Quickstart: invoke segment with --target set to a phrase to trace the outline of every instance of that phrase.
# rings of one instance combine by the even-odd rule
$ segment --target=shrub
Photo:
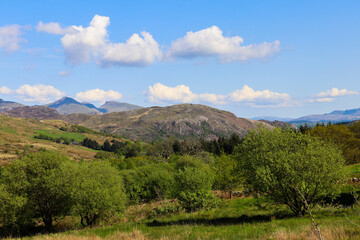
[[[171,167],[165,164],[154,164],[137,168],[134,170],[125,170],[121,173],[123,177],[126,191],[129,197],[131,203],[137,203],[141,201],[148,202],[154,200],[161,200],[166,198],[170,196],[172,187],[174,183],[173,171]]]
[[[175,186],[173,194],[178,200],[181,206],[188,212],[195,211],[199,209],[208,209],[217,205],[218,199],[213,195],[211,191],[213,180],[212,174],[208,171],[204,169],[200,168],[190,167],[184,167],[186,168],[178,170],[175,176]]]

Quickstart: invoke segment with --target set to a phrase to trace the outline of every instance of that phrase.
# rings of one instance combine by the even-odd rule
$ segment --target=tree
[[[307,209],[302,198],[304,197],[310,206],[320,201],[321,196],[325,195],[343,176],[343,167],[344,161],[340,150],[333,145],[322,141],[307,134],[298,133],[288,130],[282,130],[279,128],[272,130],[261,128],[249,132],[244,141],[236,150],[236,157],[246,183],[255,193],[264,194],[277,203],[285,204],[296,214],[303,215]]]
[[[26,202],[26,198],[9,193],[5,185],[0,183],[0,224],[5,228],[5,232],[9,234],[10,236],[13,235],[14,231],[18,232],[20,226],[24,223],[23,219],[26,219],[26,216],[24,216],[23,208]]]
[[[231,199],[233,191],[240,186],[241,180],[238,175],[237,172],[238,171],[237,167],[237,163],[233,157],[224,154],[219,157],[216,157],[214,163],[212,167],[214,171],[215,179],[213,188],[219,190],[223,190],[228,192]]]
[[[140,167],[133,170],[125,170],[121,172],[125,184],[125,188],[128,195],[131,203],[137,203],[141,201],[145,201],[148,202],[154,200],[160,200],[170,196],[171,190],[174,184],[173,169],[167,164],[152,164]]]
[[[40,217],[48,231],[52,231],[52,225],[54,218],[67,214],[71,206],[70,189],[70,184],[71,180],[68,175],[71,164],[69,158],[60,154],[55,152],[42,150],[36,153],[31,154],[15,161],[4,169],[3,174],[3,181],[8,193],[20,199],[27,199],[24,206],[25,211],[29,213],[29,218],[35,218]]]
[[[210,208],[217,204],[218,202],[216,198],[211,191],[213,181],[213,177],[211,173],[207,169],[192,167],[185,166],[183,169],[179,169],[175,176],[175,180],[174,195],[178,200],[180,204],[185,210],[189,212],[204,208]]]
[[[81,224],[84,226],[91,226],[95,224],[99,218],[107,214],[117,214],[123,212],[126,199],[122,179],[119,175],[117,170],[110,165],[109,163],[97,161],[90,162],[80,162],[74,172],[71,195],[74,203],[73,212],[81,216]]]

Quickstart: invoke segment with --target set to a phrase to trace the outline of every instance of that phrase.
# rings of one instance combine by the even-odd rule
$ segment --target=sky
[[[99,106],[106,101],[117,101],[145,106],[165,106],[183,103],[203,104],[232,112],[238,116],[249,118],[261,116],[296,117],[312,114],[320,114],[338,110],[360,108],[360,1],[269,1],[213,0],[151,1],[110,1],[72,1],[62,0],[42,1],[0,0],[0,98],[29,105],[39,105],[49,103],[67,95],[81,102],[89,102]]]

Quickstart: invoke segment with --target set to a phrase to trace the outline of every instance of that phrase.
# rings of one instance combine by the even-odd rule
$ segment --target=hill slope
[[[6,112],[4,112],[4,114],[12,117],[25,118],[29,118],[41,120],[42,119],[61,119],[62,117],[55,109],[47,107],[41,106],[22,106],[24,107],[20,107],[14,108]]]
[[[233,114],[229,112],[220,110],[203,105],[191,104],[181,104],[167,107],[157,107],[145,108],[123,112],[117,112],[94,116],[88,116],[80,114],[74,114],[66,116],[66,120],[72,123],[80,124],[93,129],[123,136],[135,140],[139,139],[147,141],[157,140],[174,136],[182,138],[191,137],[201,137],[207,139],[214,139],[221,136],[230,136],[233,132],[243,137],[249,129],[255,128],[260,124],[270,127],[270,125],[253,120],[238,118]]]
[[[102,144],[107,139],[111,141],[113,138],[96,133],[86,133],[60,130],[65,128],[70,130],[74,126],[61,120],[42,120],[15,118],[4,115],[0,115],[0,165],[6,164],[23,155],[38,150],[42,148],[57,151],[74,159],[93,159],[97,151],[74,144],[68,145],[47,140],[35,138],[35,136],[43,135],[57,138],[62,137],[72,139],[77,142],[82,141],[86,137],[94,140]]]
[[[0,112],[3,112],[8,111],[12,109],[17,107],[21,107],[25,105],[18,103],[10,101],[4,101],[4,100],[0,98]]]

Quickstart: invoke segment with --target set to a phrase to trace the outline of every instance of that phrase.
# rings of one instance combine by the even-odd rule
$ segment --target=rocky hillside
[[[66,116],[66,120],[72,123],[84,125],[89,128],[123,136],[134,140],[141,139],[147,141],[157,140],[174,136],[182,138],[191,137],[201,137],[207,139],[214,139],[221,136],[230,136],[233,132],[242,136],[246,134],[249,129],[253,129],[261,125],[273,127],[268,124],[253,120],[238,118],[233,114],[229,112],[220,110],[203,105],[191,104],[181,104],[167,107],[157,107],[145,108],[123,112],[110,113],[102,115],[92,116],[80,114],[73,114]]]
[[[11,109],[24,106],[23,104],[18,103],[10,101],[4,101],[4,100],[0,98],[0,112],[5,112],[11,110]]]
[[[41,106],[23,106],[25,107],[20,107],[14,108],[6,112],[4,112],[4,114],[12,117],[23,118],[29,118],[41,120],[44,119],[61,119],[62,117],[55,109],[47,107]]]

